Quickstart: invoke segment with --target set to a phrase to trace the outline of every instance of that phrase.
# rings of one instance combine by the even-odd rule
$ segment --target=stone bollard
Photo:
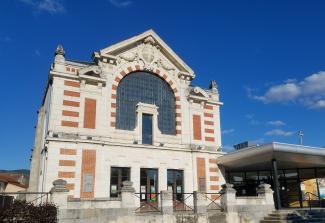
[[[51,202],[57,205],[59,209],[67,209],[67,204],[69,189],[66,188],[67,181],[60,179],[56,179],[58,180],[53,181],[53,186],[50,192],[51,194]]]
[[[161,211],[163,215],[172,215],[173,213],[173,192],[170,190],[163,190],[165,191],[161,191]]]
[[[260,184],[258,187],[257,191],[258,197],[264,197],[265,201],[266,204],[274,207],[274,200],[273,195],[274,191],[271,189],[271,185],[267,184]]]
[[[220,187],[222,187],[221,194],[221,206],[225,212],[236,212],[236,191],[233,187],[233,184],[230,184],[226,183],[228,184],[224,184]]]
[[[194,200],[194,207],[195,213],[200,214],[205,214],[207,211],[207,199],[204,193],[195,191],[193,192]]]
[[[125,210],[130,216],[130,214],[134,214],[134,210],[136,209],[136,204],[135,200],[136,198],[134,192],[135,194],[135,189],[132,187],[133,183],[134,182],[129,181],[125,181],[122,183],[123,185],[121,189],[121,208]]]

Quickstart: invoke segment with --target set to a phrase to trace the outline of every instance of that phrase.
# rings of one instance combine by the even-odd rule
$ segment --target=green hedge
[[[41,222],[52,223],[56,223],[58,222],[57,217],[57,207],[53,204],[49,203],[45,204],[35,205],[32,203],[25,202],[21,201],[15,201],[12,205],[6,208],[0,208],[0,222],[21,223],[37,223]]]

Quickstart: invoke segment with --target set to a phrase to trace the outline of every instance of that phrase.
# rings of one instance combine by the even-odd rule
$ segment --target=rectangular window
[[[83,178],[84,182],[83,183],[84,187],[83,188],[83,192],[92,192],[93,184],[93,177],[91,173],[85,173]]]
[[[118,197],[121,189],[122,187],[122,183],[125,181],[130,181],[130,168],[126,167],[111,167],[110,190],[110,196],[113,197]]]
[[[82,152],[82,156],[81,175],[81,182],[80,197],[83,198],[93,198],[94,196],[95,177],[96,157],[96,150],[88,150],[84,149]]]
[[[142,117],[142,144],[146,144],[151,145],[152,143],[152,115],[148,114],[143,114]]]
[[[197,163],[197,182],[198,190],[201,192],[206,192],[206,173],[205,162],[205,158],[199,157],[198,156],[196,161]]]
[[[193,134],[194,140],[200,140],[202,139],[201,128],[201,116],[199,115],[193,115]]]
[[[93,99],[86,98],[85,100],[84,117],[84,128],[86,128],[95,129],[96,121],[96,101],[97,100]]]

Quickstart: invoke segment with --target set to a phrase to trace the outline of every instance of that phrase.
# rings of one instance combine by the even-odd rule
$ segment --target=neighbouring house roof
[[[26,185],[24,185],[18,182],[18,180],[9,173],[0,173],[0,182],[3,182],[7,184],[10,183],[8,184],[13,184],[13,185],[27,189],[29,187]]]

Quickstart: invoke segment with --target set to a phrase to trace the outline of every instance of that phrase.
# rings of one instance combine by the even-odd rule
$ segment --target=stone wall
[[[273,194],[273,190],[270,189],[270,185],[266,184],[261,184],[257,190],[258,196],[242,197],[236,197],[236,190],[234,189],[232,184],[224,184],[222,190],[221,204],[224,210],[227,214],[227,222],[236,223],[243,222],[258,223],[266,216],[270,213],[275,210],[274,203]]]
[[[123,187],[121,191],[121,200],[114,200],[74,200],[68,199],[68,191],[65,187],[67,181],[61,180],[56,180],[53,184],[54,186],[51,191],[51,201],[59,206],[59,222],[67,223],[78,222],[103,222],[122,223],[126,222],[157,223],[179,223],[183,222],[190,223],[238,223],[242,222],[257,223],[265,216],[274,210],[273,193],[269,185],[265,184],[260,185],[258,192],[258,196],[252,197],[236,197],[236,192],[230,184],[223,185],[222,194],[220,199],[221,208],[216,210],[208,210],[208,205],[209,201],[204,193],[197,192],[193,192],[193,203],[192,210],[188,211],[175,212],[174,208],[172,191],[161,191],[159,204],[156,212],[138,212],[140,205],[139,200],[135,195],[135,190],[132,182],[127,181],[123,183]]]

